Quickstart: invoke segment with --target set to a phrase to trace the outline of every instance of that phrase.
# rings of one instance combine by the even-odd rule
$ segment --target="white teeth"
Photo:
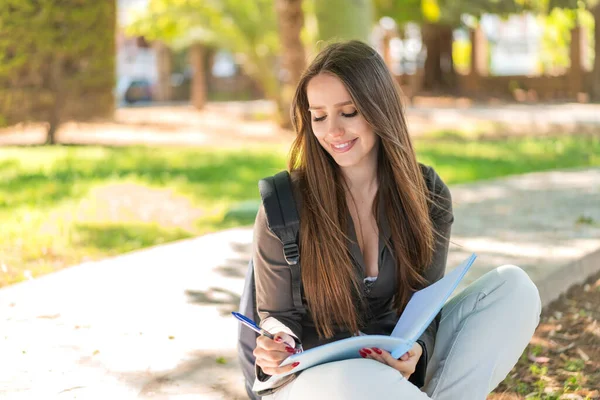
[[[334,145],[332,146],[336,148],[337,149],[343,149],[347,147],[351,144],[351,140],[350,142],[348,142],[338,145]]]

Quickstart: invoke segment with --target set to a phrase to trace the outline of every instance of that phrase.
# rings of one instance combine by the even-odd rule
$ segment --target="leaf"
[[[556,353],[563,353],[568,350],[573,348],[575,345],[575,343],[570,343],[569,345],[553,350]]]
[[[576,350],[580,357],[586,362],[590,360],[590,358],[583,350],[578,347],[577,346]]]
[[[528,359],[533,362],[538,363],[548,363],[550,360],[550,358],[543,356],[536,356],[531,353],[528,354]]]
[[[216,363],[221,365],[225,365],[227,362],[225,358],[223,357],[217,357],[216,359]]]

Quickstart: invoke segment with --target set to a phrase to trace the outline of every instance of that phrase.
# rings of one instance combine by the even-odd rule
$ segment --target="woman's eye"
[[[343,117],[350,118],[355,116],[359,113],[357,112],[359,111],[355,110],[351,113],[341,113],[341,114]],[[314,117],[313,120],[315,122],[319,122],[325,120],[326,116],[327,115],[320,117]]]

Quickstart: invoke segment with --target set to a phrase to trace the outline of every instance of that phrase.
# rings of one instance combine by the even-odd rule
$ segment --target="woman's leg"
[[[516,363],[532,336],[539,321],[541,306],[538,290],[525,272],[517,267],[508,265],[500,267],[484,275],[452,299],[444,306],[433,353],[427,369],[427,374],[423,390],[434,400],[483,400],[506,376]]]
[[[350,359],[321,365],[304,370],[295,380],[272,395],[263,397],[263,400],[330,400],[334,399],[355,400],[375,399],[380,400],[429,400],[429,397],[406,379],[397,371],[392,368],[377,361],[368,359]]]

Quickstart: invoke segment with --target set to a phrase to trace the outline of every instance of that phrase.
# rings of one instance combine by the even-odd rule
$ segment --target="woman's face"
[[[377,137],[365,119],[357,110],[347,89],[340,79],[330,74],[319,74],[308,82],[306,90],[311,116],[313,132],[321,145],[341,167],[353,167],[369,163],[376,162],[376,152]]]

